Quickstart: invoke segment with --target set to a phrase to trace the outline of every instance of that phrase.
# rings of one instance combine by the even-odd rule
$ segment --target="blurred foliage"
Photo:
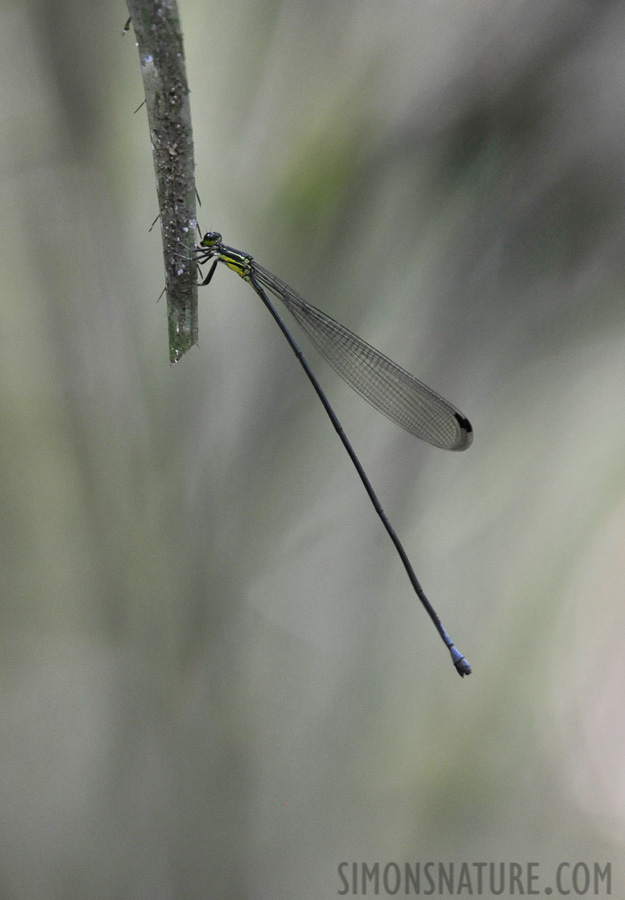
[[[147,230],[156,213],[152,164],[138,68],[123,4],[7,0],[0,11],[0,160],[2,284],[1,481],[0,895],[10,897],[311,897],[337,894],[340,861],[539,861],[546,882],[560,861],[614,862],[613,894],[618,897],[625,807],[622,634],[625,424],[621,396],[625,361],[622,251],[625,124],[622,109],[624,8],[617,2],[402,0],[393,3],[234,1],[225,8],[194,0],[182,3],[202,220],[459,405],[475,425],[476,439],[468,454],[446,454],[417,443],[365,405],[310,356],[440,616],[475,668],[461,683],[409,585],[347,459],[277,331],[246,284],[222,271],[201,298],[200,348],[169,368],[159,238]]]

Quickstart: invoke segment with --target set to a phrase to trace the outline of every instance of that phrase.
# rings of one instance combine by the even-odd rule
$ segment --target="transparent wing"
[[[304,300],[283,281],[253,261],[252,266],[254,277],[267,289],[282,301],[315,346],[340,376],[370,404],[410,433],[440,448],[451,450],[463,450],[469,447],[473,438],[472,426],[465,416],[451,404],[434,391],[348,329]]]

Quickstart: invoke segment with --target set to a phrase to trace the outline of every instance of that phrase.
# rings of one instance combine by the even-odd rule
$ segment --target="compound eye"
[[[216,232],[207,232],[203,237],[200,243],[200,245],[204,247],[211,248],[222,241],[222,237],[220,233]]]

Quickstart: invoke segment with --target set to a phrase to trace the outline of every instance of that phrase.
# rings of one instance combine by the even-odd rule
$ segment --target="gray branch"
[[[181,29],[176,0],[126,0],[138,44],[155,170],[164,256],[169,340],[169,358],[171,363],[177,362],[189,348],[198,342],[198,327],[196,265],[185,261],[195,243],[196,219],[196,201],[191,117]]]

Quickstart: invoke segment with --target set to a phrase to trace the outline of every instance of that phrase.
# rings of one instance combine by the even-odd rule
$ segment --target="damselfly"
[[[298,345],[266,293],[270,292],[284,304],[314,345],[341,377],[374,407],[409,432],[437,447],[450,450],[463,450],[469,447],[473,438],[472,428],[467,418],[450,403],[344,326],[306,301],[283,281],[255,261],[253,257],[223,244],[219,232],[206,232],[196,249],[195,260],[200,265],[213,261],[211,268],[201,284],[208,285],[220,261],[250,284],[268,309],[284,335],[313,386],[362,481],[371,501],[402,561],[412,586],[449,650],[455,667],[462,677],[471,673],[471,666],[451,640],[420,584],[404,549],[379,501],[363,468],[326,396]]]

